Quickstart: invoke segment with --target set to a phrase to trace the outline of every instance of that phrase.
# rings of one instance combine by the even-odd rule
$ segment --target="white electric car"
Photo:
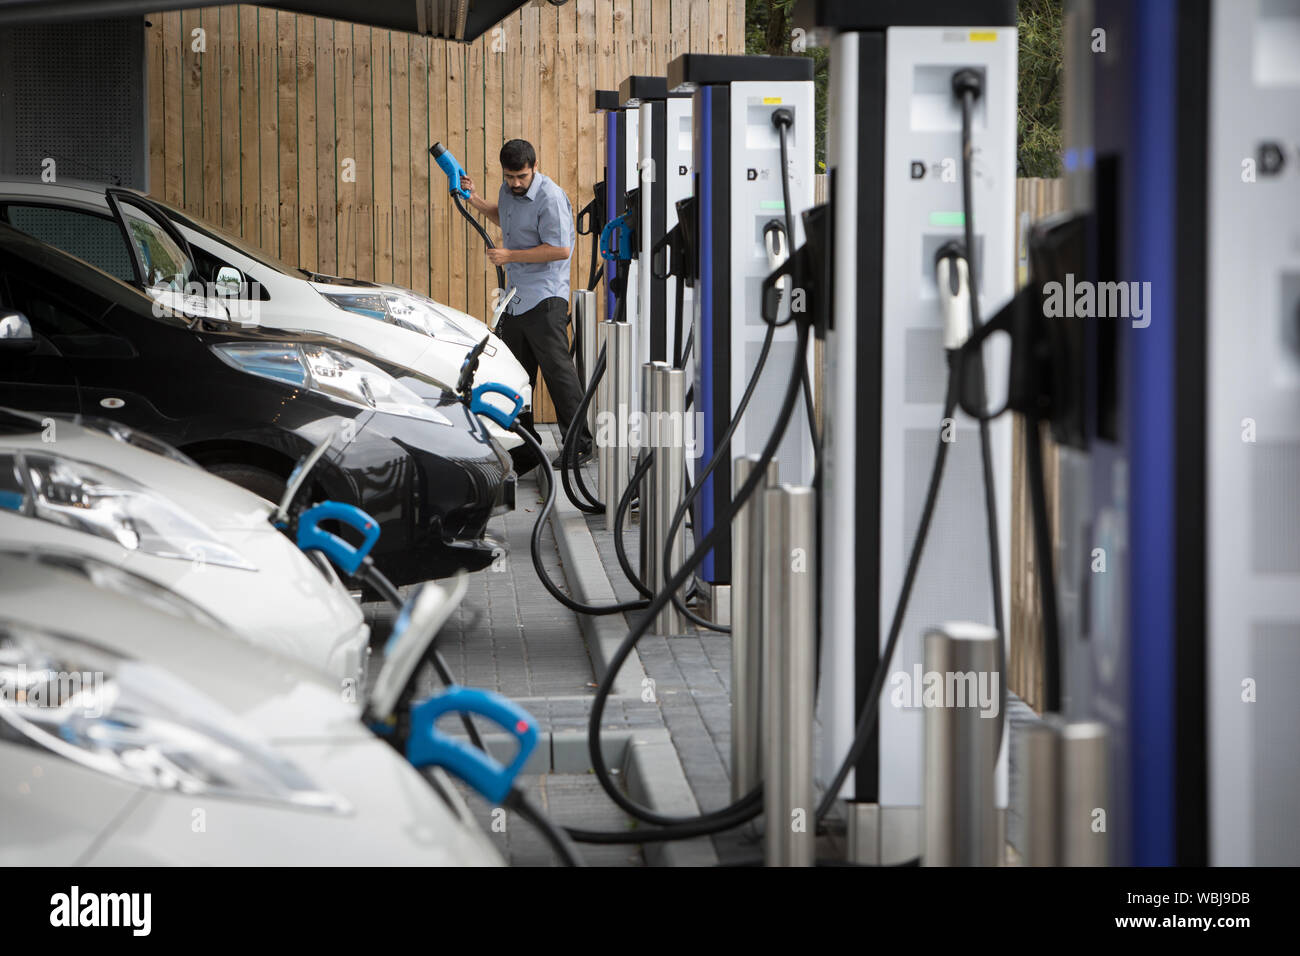
[[[367,729],[329,681],[278,654],[233,640],[188,611],[182,598],[161,604],[154,597],[104,589],[40,555],[0,554],[0,853],[0,865],[501,865],[501,859],[439,768],[425,779],[395,749]],[[427,584],[418,601],[435,612],[459,598],[437,585]],[[440,620],[414,637],[426,643],[409,656],[420,657]]]
[[[361,611],[324,557],[315,562],[269,522],[273,507],[262,498],[203,470],[167,445],[111,422],[88,428],[71,421],[0,410],[0,547],[80,553],[102,565],[124,568],[184,597],[246,640],[303,661],[353,691],[364,682],[370,635]]]
[[[504,343],[473,317],[410,290],[397,286],[319,274],[278,261],[247,243],[151,197],[144,197],[169,219],[193,249],[197,271],[208,285],[202,293],[224,296],[227,311],[238,321],[266,328],[315,333],[334,338],[350,350],[412,375],[402,380],[425,398],[456,387],[468,350],[488,335],[490,339],[480,361],[474,383],[499,382],[519,393],[528,407],[532,393],[525,370]],[[105,186],[87,183],[45,183],[29,178],[0,178],[0,220],[45,242],[74,255],[127,282],[134,282],[129,248],[112,215]],[[522,445],[522,438],[487,421],[488,431],[508,452]]]

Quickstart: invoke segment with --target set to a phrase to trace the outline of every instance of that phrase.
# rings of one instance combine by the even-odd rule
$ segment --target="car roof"
[[[138,195],[145,195],[137,190],[126,187],[116,187],[106,184],[74,179],[65,179],[54,182],[46,182],[35,176],[11,176],[0,176],[0,194],[12,196],[59,198],[63,200],[76,199],[96,205],[103,205],[106,190],[110,188],[122,188]]]

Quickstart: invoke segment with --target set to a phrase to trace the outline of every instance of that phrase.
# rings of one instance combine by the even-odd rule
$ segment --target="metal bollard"
[[[584,391],[590,383],[599,352],[599,343],[597,339],[598,312],[596,292],[580,288],[572,293],[572,311],[574,332],[579,338],[578,354],[582,364],[582,375],[580,379]],[[597,403],[593,401],[588,407],[586,420],[589,432],[594,436],[596,428]]]
[[[1060,863],[1065,866],[1105,866],[1109,864],[1109,830],[1096,829],[1098,811],[1109,812],[1108,731],[1102,722],[1082,721],[1063,724],[1060,731]]]
[[[1109,840],[1105,829],[1095,829],[1098,810],[1105,811],[1108,805],[1107,729],[1100,721],[1067,722],[1058,715],[1050,714],[1019,733],[1017,759],[1020,782],[1019,808],[1024,821],[1023,863],[1027,866],[1104,866],[1109,864]]]
[[[998,752],[997,740],[1002,676],[997,669],[997,631],[985,625],[963,622],[947,624],[926,633],[924,641],[925,681],[942,680],[942,706],[926,706],[924,716],[924,825],[923,864],[927,866],[995,866],[1001,863],[995,796],[995,771]],[[996,708],[991,714],[981,703],[981,696]]]
[[[1037,721],[1019,730],[1015,740],[1017,777],[1019,784],[1017,799],[1018,809],[1023,822],[1022,865],[1035,867],[1059,865],[1059,773],[1060,739],[1057,731],[1048,721]]]
[[[774,458],[767,467],[765,479],[741,508],[732,523],[731,531],[733,571],[730,596],[731,616],[731,776],[733,801],[741,799],[762,781],[762,736],[759,723],[762,710],[763,504],[764,490],[777,486],[779,479],[779,462]],[[762,456],[750,455],[733,461],[733,490],[742,487]]]
[[[630,478],[630,451],[627,432],[628,417],[631,410],[633,377],[633,330],[630,322],[611,323],[607,338],[609,360],[606,376],[612,375],[610,383],[611,406],[608,410],[614,417],[606,421],[613,422],[612,459],[609,475],[610,489],[604,500],[606,507],[606,528],[613,528],[619,499]]]
[[[606,351],[606,370],[599,383],[594,403],[596,408],[592,433],[597,453],[597,496],[600,501],[607,502],[609,498],[610,474],[613,458],[613,450],[609,437],[609,429],[600,427],[603,422],[607,422],[607,411],[610,405],[610,384],[612,377],[609,360],[609,329],[612,323],[607,321],[603,321],[597,324],[597,359],[601,350]]]
[[[638,490],[639,556],[639,572],[643,581],[654,594],[659,590],[658,568],[659,560],[654,541],[655,521],[655,502],[654,490],[655,468],[651,467],[644,475]],[[652,431],[655,415],[661,401],[655,390],[656,386],[654,375],[657,363],[645,362],[640,367],[640,393],[642,402],[643,426],[640,430],[640,445],[636,457],[638,461],[655,449]]]
[[[765,677],[764,756],[765,862],[770,866],[811,866],[815,864],[816,802],[813,781],[813,742],[815,661],[815,494],[811,488],[784,485],[763,491],[764,611],[762,633]]]
[[[666,363],[655,363],[653,394],[656,400],[657,415],[652,424],[655,454],[652,472],[654,479],[649,490],[654,499],[650,519],[642,524],[642,534],[649,534],[656,591],[666,586],[671,572],[680,568],[685,561],[685,535],[679,531],[669,556],[670,567],[663,564],[668,525],[684,497],[685,446],[685,374]],[[685,629],[685,618],[671,601],[658,615],[655,632],[663,635],[682,634]]]

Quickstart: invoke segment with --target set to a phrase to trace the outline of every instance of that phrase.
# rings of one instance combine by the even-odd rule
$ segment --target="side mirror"
[[[33,350],[37,344],[29,319],[21,312],[9,310],[0,310],[0,349],[6,352],[21,353]]]
[[[215,284],[218,294],[230,296],[240,296],[244,283],[244,276],[237,268],[227,265],[222,265],[215,276]]]

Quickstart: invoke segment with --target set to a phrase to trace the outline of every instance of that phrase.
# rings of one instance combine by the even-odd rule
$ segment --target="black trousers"
[[[543,300],[532,309],[517,315],[506,314],[500,319],[496,333],[520,362],[528,374],[530,384],[536,391],[539,366],[554,403],[559,423],[566,436],[581,403],[583,392],[577,373],[568,351],[569,346],[566,330],[568,319],[568,303],[558,296]],[[584,422],[579,422],[578,448],[590,443],[591,437]],[[532,431],[531,417],[525,424]]]

